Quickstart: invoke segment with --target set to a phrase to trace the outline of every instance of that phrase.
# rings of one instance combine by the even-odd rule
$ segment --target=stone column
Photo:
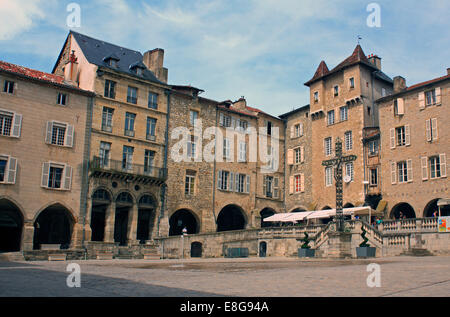
[[[34,227],[33,222],[25,222],[23,227],[22,242],[21,241],[22,247],[20,248],[24,251],[29,251],[33,250],[33,246],[34,232],[35,228]]]
[[[116,204],[115,202],[111,202],[111,203],[106,210],[105,217],[106,217],[105,222],[105,231],[104,242],[109,243],[114,243],[114,232],[115,220]]]
[[[71,246],[72,248],[79,249],[82,247],[83,226],[81,223],[80,223],[78,222],[74,224],[73,228]]]
[[[138,214],[138,206],[137,204],[133,204],[129,211],[128,218],[128,222],[127,239],[130,245],[140,244],[139,243],[137,239],[137,234]]]
[[[92,200],[90,196],[87,200],[86,206],[85,225],[84,224],[85,234],[84,238],[85,240],[85,245],[86,243],[87,242],[92,241],[92,230],[90,225],[92,214]]]

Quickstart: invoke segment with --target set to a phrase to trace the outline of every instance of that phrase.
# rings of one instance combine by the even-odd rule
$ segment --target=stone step
[[[426,249],[416,248],[412,248],[412,249],[407,251],[403,253],[402,254],[402,255],[407,256],[413,256],[420,257],[429,256],[433,256],[433,253],[432,253]]]
[[[1,253],[0,256],[0,261],[11,262],[16,262],[25,261],[25,259],[22,252],[11,252],[9,253]]]

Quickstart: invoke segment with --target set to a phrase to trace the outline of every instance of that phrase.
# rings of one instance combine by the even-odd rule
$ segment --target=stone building
[[[70,85],[63,77],[42,72],[0,61],[0,224],[0,252],[51,248],[51,244],[64,248],[76,248],[81,246],[86,212],[87,171],[84,162],[88,157],[89,129],[92,112],[93,94]]]
[[[143,54],[74,32],[70,32],[59,56],[53,71],[57,75],[61,75],[81,88],[95,93],[90,148],[89,192],[87,197],[88,211],[85,228],[87,241],[125,245],[137,245],[151,239],[156,233],[159,225],[158,210],[163,207],[164,185],[167,177],[166,160],[166,136],[168,111],[167,98],[167,69],[163,68],[164,51],[160,49],[151,50]]]
[[[450,70],[446,69],[448,75],[407,87],[405,78],[399,77],[394,78],[394,93],[376,101],[379,106],[382,158],[382,186],[383,198],[387,203],[388,217],[398,219],[401,213],[407,218],[418,218],[433,217],[434,212],[438,211],[437,202],[441,199],[446,199],[450,198],[449,187],[447,155],[450,148],[450,131],[446,122],[450,115]],[[450,209],[448,205],[441,208],[441,215],[450,216]]]
[[[334,172],[332,168],[326,168],[322,165],[322,161],[332,159],[335,154],[334,150],[336,139],[340,138],[343,143],[343,155],[353,155],[357,157],[356,161],[347,163],[343,166],[344,184],[344,207],[360,206],[366,202],[366,184],[368,177],[365,172],[367,163],[365,159],[363,142],[365,129],[379,126],[377,105],[373,101],[392,92],[393,86],[392,80],[381,71],[381,58],[373,55],[367,58],[359,44],[351,56],[331,70],[327,68],[326,62],[322,61],[312,79],[305,84],[310,90],[310,112],[312,140],[311,144],[312,196],[313,205],[320,209],[331,209],[336,207]]]

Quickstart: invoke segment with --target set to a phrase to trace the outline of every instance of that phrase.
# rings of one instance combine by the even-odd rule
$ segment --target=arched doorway
[[[137,236],[137,240],[139,240],[141,244],[150,239],[150,235],[152,231],[153,227],[153,223],[155,215],[156,206],[156,202],[152,195],[146,194],[139,199],[138,208],[138,213]]]
[[[60,204],[55,204],[42,211],[37,218],[34,224],[35,229],[33,245],[33,249],[40,249],[42,244],[59,244],[61,249],[68,249],[70,245],[74,221],[70,211]]]
[[[439,216],[439,208],[437,204],[440,199],[434,199],[427,204],[424,210],[423,218],[424,217],[429,218],[434,217],[435,212],[437,217]],[[445,205],[447,206],[441,206],[440,213],[442,217],[450,216],[450,205]]]
[[[13,203],[6,199],[0,199],[0,253],[5,252],[15,252],[20,251],[21,247],[21,243],[23,226],[23,218],[22,214],[17,206]]]
[[[237,230],[241,230],[245,229],[246,225],[246,221],[243,210],[239,206],[233,205],[228,205],[222,209],[218,216],[217,221],[217,232],[230,231]]]
[[[414,210],[412,206],[407,203],[398,203],[391,211],[390,218],[393,219],[399,219],[404,217],[408,219],[412,219],[417,217]]]
[[[187,228],[187,234],[195,234],[199,232],[198,223],[196,218],[190,210],[182,209],[177,211],[170,217],[169,222],[170,229],[169,230],[169,236],[177,236],[182,235],[183,228]]]
[[[260,242],[259,247],[259,257],[266,257],[267,253],[267,244],[264,240],[263,242]]]
[[[320,219],[320,223],[323,224],[327,224],[333,221],[333,218],[331,217],[327,218]],[[322,210],[329,210],[333,209],[329,206],[326,206],[321,209]]]
[[[355,207],[352,203],[349,203],[345,204],[343,208],[354,208]]]
[[[129,213],[133,205],[133,199],[131,195],[127,192],[122,192],[117,196],[116,203],[115,219],[114,234],[114,241],[121,246],[127,245],[128,239],[128,225]]]
[[[202,243],[198,242],[193,242],[191,245],[191,257],[194,258],[201,258],[202,256]]]
[[[273,225],[269,222],[264,222],[264,219],[272,216],[275,214],[275,210],[274,210],[271,208],[265,208],[260,212],[261,222],[261,228],[264,228],[272,226]]]
[[[105,229],[106,213],[108,208],[111,203],[111,196],[105,189],[99,189],[94,192],[92,199],[91,222],[90,224],[92,232],[91,241],[104,241]]]

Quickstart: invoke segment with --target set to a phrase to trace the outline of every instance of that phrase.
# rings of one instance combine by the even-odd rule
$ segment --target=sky
[[[325,60],[330,70],[350,55],[361,37],[360,43],[366,55],[376,54],[382,58],[383,71],[392,78],[399,75],[406,78],[408,86],[434,78],[446,75],[450,56],[450,0],[383,0],[377,1],[343,0],[339,1],[321,0],[81,0],[0,0],[0,60],[47,72],[51,72],[69,31],[67,6],[75,1],[80,7],[81,27],[71,27],[74,31],[143,53],[154,48],[163,48],[165,52],[165,65],[169,70],[169,84],[190,85],[206,90],[201,96],[219,101],[237,100],[244,95],[248,104],[274,115],[280,115],[309,103],[309,90],[304,84],[313,76],[321,60]],[[367,21],[375,12],[367,9],[372,2],[379,6],[380,27],[370,27]]]

